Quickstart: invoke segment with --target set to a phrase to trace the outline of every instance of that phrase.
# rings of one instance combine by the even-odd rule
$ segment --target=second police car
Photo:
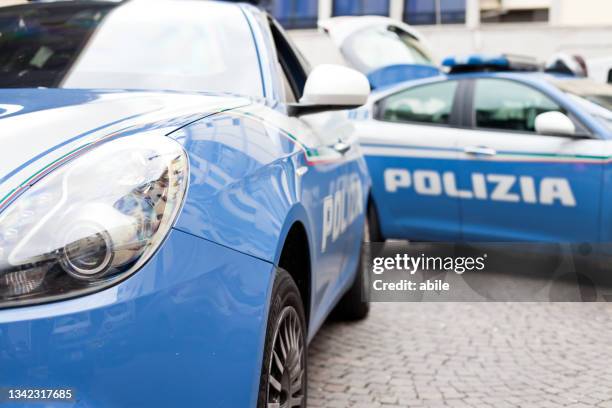
[[[612,163],[612,86],[584,79],[535,71],[528,64],[503,56],[488,58],[474,56],[463,60],[449,58],[443,63],[451,69],[449,74],[403,83],[374,94],[366,107],[352,112],[373,181],[372,192],[375,204],[370,215],[371,221],[380,226],[375,231],[378,239],[395,238],[440,241],[510,241],[595,242],[612,240]]]

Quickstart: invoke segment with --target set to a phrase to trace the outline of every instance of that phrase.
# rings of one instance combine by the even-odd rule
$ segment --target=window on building
[[[436,24],[437,19],[436,14],[436,9],[434,1],[428,0],[406,0],[404,7],[404,19],[407,23],[415,25],[426,24]]]
[[[415,25],[434,24],[457,24],[465,22],[465,8],[466,10],[465,0],[404,0],[404,19],[407,23]]]
[[[465,0],[440,0],[440,22],[443,24],[456,24],[465,23],[466,5]]]
[[[549,18],[549,9],[528,9],[506,10],[481,10],[481,23],[493,23],[514,22],[518,23],[523,22],[547,22]]]
[[[269,4],[269,11],[281,24],[285,29],[313,28],[317,26],[318,14],[318,0],[272,0]]]
[[[333,5],[333,16],[354,15],[378,15],[389,16],[389,0],[334,0]]]

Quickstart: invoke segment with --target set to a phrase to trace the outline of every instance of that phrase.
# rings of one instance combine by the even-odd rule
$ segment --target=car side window
[[[301,99],[308,73],[308,68],[302,56],[292,44],[288,37],[278,23],[271,17],[269,19],[271,30],[281,67],[290,88],[286,90],[286,102],[290,102]]]
[[[479,79],[476,83],[474,98],[474,116],[475,126],[479,128],[511,130],[516,131],[535,132],[535,119],[539,114],[550,111],[557,111],[564,112],[561,107],[541,92],[533,88],[511,80],[501,79]]]
[[[394,122],[419,122],[429,124],[449,124],[455,95],[458,84],[458,81],[445,81],[415,87],[392,95],[383,100],[379,105],[378,118],[382,120]]]

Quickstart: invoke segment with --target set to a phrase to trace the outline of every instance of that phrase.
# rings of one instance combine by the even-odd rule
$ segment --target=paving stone
[[[368,320],[355,323],[327,322],[315,338],[309,348],[309,401],[313,407],[429,407],[440,406],[456,408],[487,407],[612,407],[612,305],[604,303],[374,303]]]

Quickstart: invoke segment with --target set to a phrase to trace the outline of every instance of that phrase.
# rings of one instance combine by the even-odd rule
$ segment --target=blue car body
[[[260,83],[260,94],[245,97],[219,93],[73,89],[0,89],[0,123],[2,143],[0,173],[0,214],[19,200],[19,194],[88,145],[110,136],[118,138],[134,135],[164,135],[180,143],[189,156],[189,184],[183,208],[163,244],[142,268],[118,284],[91,294],[55,302],[0,309],[0,387],[19,389],[72,388],[76,399],[43,406],[80,407],[167,407],[176,406],[239,407],[256,406],[272,286],[286,237],[298,225],[305,233],[301,248],[307,254],[311,275],[306,277],[308,340],[312,339],[326,317],[355,278],[364,220],[363,211],[347,209],[339,236],[333,238],[323,227],[328,222],[323,206],[326,197],[343,194],[351,183],[360,187],[355,209],[364,208],[369,192],[370,180],[356,140],[351,140],[351,128],[343,121],[326,121],[319,127],[288,117],[274,43],[266,14],[251,6],[194,1],[149,3],[145,1],[121,5],[143,14],[152,8],[162,12],[183,6],[195,15],[231,8],[242,16],[237,22],[250,33],[245,42],[257,52],[257,65],[252,67]],[[343,134],[352,148],[342,155],[327,146]],[[2,402],[4,406],[41,406],[38,402]]]
[[[382,238],[453,242],[458,241],[484,241],[607,242],[612,239],[612,222],[609,211],[612,195],[610,159],[612,155],[612,117],[610,109],[610,90],[582,79],[540,72],[479,72],[455,73],[403,83],[373,94],[369,106],[352,112],[373,181],[372,194],[377,210]],[[533,127],[535,116],[550,110],[563,112],[574,123],[575,135],[538,134]],[[517,128],[510,129],[509,119],[513,114]],[[477,124],[479,120],[490,120],[487,126]]]
[[[418,64],[398,64],[396,65],[386,66],[368,73],[368,79],[373,90],[379,90],[384,88],[390,86],[410,80],[416,80],[440,75],[440,70],[436,67],[432,65]]]

